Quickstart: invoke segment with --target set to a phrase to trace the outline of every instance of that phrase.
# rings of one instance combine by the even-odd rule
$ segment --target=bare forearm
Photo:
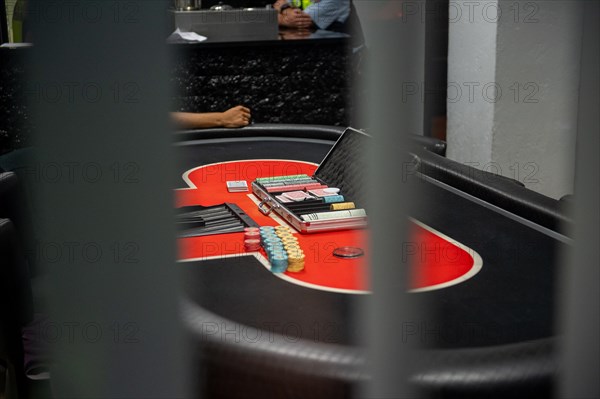
[[[196,128],[213,128],[218,127],[233,128],[247,126],[249,123],[251,116],[250,109],[240,105],[238,105],[223,112],[205,113],[194,113],[172,112],[171,114],[178,127],[191,129]]]
[[[172,118],[179,127],[184,128],[206,128],[223,127],[224,125],[222,117],[222,113],[218,112],[210,113],[193,113],[175,112],[171,113]]]

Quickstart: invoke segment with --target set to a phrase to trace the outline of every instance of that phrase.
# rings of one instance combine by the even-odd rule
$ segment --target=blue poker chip
[[[287,257],[275,256],[270,260],[271,264],[271,271],[275,273],[282,273],[286,271],[288,266]]]
[[[265,246],[279,244],[283,244],[281,240],[278,238],[274,238],[270,237],[268,238],[264,238],[262,241]]]
[[[286,260],[288,259],[287,254],[283,249],[274,249],[270,252],[268,252],[269,257],[270,261],[271,259],[280,260]]]
[[[278,256],[285,255],[285,250],[277,248],[270,248],[266,250],[266,251],[269,258],[270,259],[274,257],[274,256]]]
[[[267,234],[263,234],[265,235],[261,235],[260,238],[262,242],[275,241],[280,240],[278,239],[280,238],[275,235]]]
[[[330,196],[326,196],[322,198],[324,203],[329,203],[344,202],[344,197],[341,195],[334,195]]]
[[[267,250],[267,253],[269,257],[269,259],[278,259],[287,260],[287,254],[284,249],[274,248],[269,249],[271,250]]]

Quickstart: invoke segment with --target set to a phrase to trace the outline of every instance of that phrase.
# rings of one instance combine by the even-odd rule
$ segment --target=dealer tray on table
[[[369,136],[364,132],[351,128],[347,128],[328,153],[312,176],[305,175],[277,176],[257,179],[252,182],[252,192],[260,199],[259,210],[266,215],[273,211],[302,233],[310,233],[345,229],[364,228],[367,224],[367,216],[364,207],[364,184],[365,164],[363,158]]]

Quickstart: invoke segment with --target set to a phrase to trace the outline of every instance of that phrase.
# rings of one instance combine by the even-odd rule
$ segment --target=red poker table
[[[418,295],[433,310],[398,334],[398,339],[417,339],[425,347],[410,383],[423,392],[438,397],[498,396],[531,394],[551,396],[557,368],[554,352],[556,298],[560,273],[559,254],[571,241],[564,233],[568,220],[557,201],[535,194],[509,179],[470,170],[443,157],[444,142],[415,136],[412,151],[419,160],[419,185],[425,204],[411,218],[417,246],[399,250],[399,256],[413,255],[425,261],[416,264],[411,295]],[[349,397],[369,377],[360,325],[355,312],[368,299],[368,239],[366,230],[297,235],[308,257],[303,273],[272,273],[263,255],[244,251],[242,232],[178,239],[179,261],[184,274],[183,319],[194,343],[193,372],[203,377],[197,391],[209,397]],[[200,205],[209,206],[232,201],[260,225],[276,225],[284,223],[259,213],[250,193],[227,193],[224,181],[313,172],[345,129],[322,126],[256,124],[246,128],[176,132],[175,143],[180,183],[175,196],[176,206]],[[357,246],[365,250],[365,257],[343,261],[330,256],[333,248],[344,245]]]

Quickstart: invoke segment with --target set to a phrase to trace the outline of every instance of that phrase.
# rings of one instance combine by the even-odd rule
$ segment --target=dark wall
[[[27,60],[30,49],[6,49],[0,49],[0,155],[18,148],[24,147],[30,144],[32,127],[30,110],[25,97],[26,93],[25,84],[25,79]]]
[[[6,5],[4,0],[0,0],[0,44],[4,43],[9,42],[8,31],[8,22],[7,18]]]
[[[424,86],[424,135],[434,137],[442,140],[446,139],[447,89],[447,71],[449,15],[449,0],[427,0],[425,12],[426,24],[425,78]]]
[[[355,101],[351,96],[359,55],[352,55],[347,42],[341,41],[315,40],[294,42],[290,41],[271,44],[235,46],[231,45],[169,45],[172,51],[171,80],[173,87],[173,110],[192,112],[213,112],[222,111],[239,104],[252,108],[254,123],[291,123],[351,126],[355,115]],[[36,91],[35,86],[28,86],[26,76],[27,60],[34,48],[0,49],[0,154],[31,145],[32,130],[31,109],[40,93]]]
[[[341,125],[350,125],[354,106],[351,96],[354,58],[346,41],[306,41],[222,46],[196,45],[172,45],[174,53],[172,81],[174,89],[174,108],[180,111],[191,112],[207,112],[222,111],[240,103],[252,109],[253,121],[259,123],[287,123]]]

